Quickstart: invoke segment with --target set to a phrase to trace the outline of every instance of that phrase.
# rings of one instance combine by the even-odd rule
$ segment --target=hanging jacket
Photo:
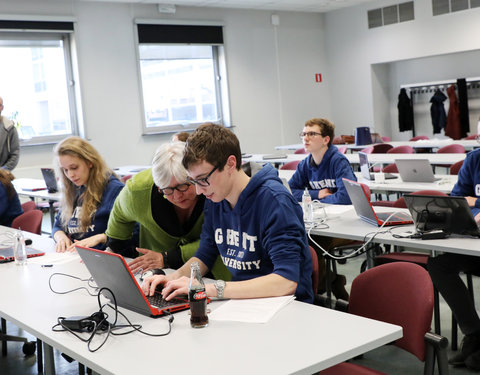
[[[457,80],[458,97],[460,124],[461,132],[460,136],[462,138],[466,137],[470,129],[469,116],[468,101],[467,86],[466,79],[462,78]]]
[[[405,89],[403,87],[400,91],[398,98],[398,106],[397,104],[398,112],[399,128],[400,132],[412,130],[414,129],[414,120],[413,109],[411,101]]]
[[[447,94],[449,98],[450,104],[448,112],[447,121],[445,129],[445,135],[446,135],[455,140],[458,140],[462,138],[461,133],[460,117],[459,108],[457,97],[455,91],[455,85],[452,85],[447,88]]]
[[[448,98],[441,90],[437,89],[435,93],[430,100],[431,105],[430,110],[433,128],[433,134],[440,133],[442,129],[445,129],[447,119],[446,112],[444,106],[444,101]]]

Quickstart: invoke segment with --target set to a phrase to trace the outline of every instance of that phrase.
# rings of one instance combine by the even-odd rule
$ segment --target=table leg
[[[55,365],[53,347],[43,342],[44,360],[44,373],[47,375],[54,375],[56,374],[55,369]]]
[[[50,214],[51,226],[53,232],[53,227],[55,220],[55,214],[54,201],[50,200],[49,201],[49,206]],[[53,233],[52,234],[53,236]]]

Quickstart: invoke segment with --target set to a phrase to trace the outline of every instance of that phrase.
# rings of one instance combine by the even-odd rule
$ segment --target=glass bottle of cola
[[[189,285],[189,300],[191,315],[190,321],[193,328],[200,328],[208,326],[207,305],[207,298],[204,281],[203,281],[198,261],[191,264],[191,273]]]

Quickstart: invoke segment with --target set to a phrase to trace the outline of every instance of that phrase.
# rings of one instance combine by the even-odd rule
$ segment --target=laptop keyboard
[[[184,303],[187,301],[177,298],[172,298],[174,299],[168,301],[164,299],[161,293],[157,292],[152,296],[148,296],[146,297],[149,302],[153,307],[162,308],[180,304]]]

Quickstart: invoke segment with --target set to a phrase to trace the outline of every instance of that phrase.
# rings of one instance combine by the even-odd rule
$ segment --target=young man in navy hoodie
[[[164,284],[163,294],[168,300],[179,294],[187,294],[191,262],[199,261],[202,275],[211,268],[219,253],[225,265],[232,275],[232,281],[228,282],[218,280],[213,284],[206,284],[207,295],[211,297],[228,298],[251,298],[281,296],[295,294],[297,299],[306,302],[313,302],[313,293],[311,279],[312,265],[300,206],[282,184],[275,169],[269,164],[264,167],[251,178],[241,169],[241,152],[238,138],[229,130],[216,124],[203,124],[188,138],[183,163],[189,174],[189,181],[196,186],[197,194],[204,194],[207,199],[204,210],[205,219],[202,229],[200,245],[194,257],[173,273],[166,276],[158,275],[146,280],[142,286],[146,294],[152,294],[158,284]]]
[[[459,353],[450,359],[449,363],[455,366],[466,366],[470,369],[480,372],[480,320],[474,304],[465,285],[460,276],[460,272],[472,273],[476,275],[480,273],[480,257],[448,253],[434,257],[430,257],[428,263],[428,270],[434,284],[450,307],[462,331],[465,335]],[[451,193],[454,196],[464,196],[471,208],[475,220],[480,224],[480,148],[468,153],[458,175],[458,180]]]
[[[357,181],[350,164],[344,155],[339,152],[337,147],[332,144],[335,126],[329,120],[321,118],[314,118],[307,121],[300,135],[305,149],[310,155],[300,162],[293,176],[289,181],[289,185],[296,200],[300,202],[305,189],[308,188],[311,197],[324,203],[335,204],[352,204],[342,180],[344,178]],[[345,288],[346,280],[345,276],[332,273],[330,281],[333,293],[337,299],[348,300],[348,294]],[[316,236],[315,241],[327,252],[337,246],[349,244],[350,240]],[[312,243],[318,255],[320,274],[318,289],[321,294],[325,289],[325,261],[322,251]]]

